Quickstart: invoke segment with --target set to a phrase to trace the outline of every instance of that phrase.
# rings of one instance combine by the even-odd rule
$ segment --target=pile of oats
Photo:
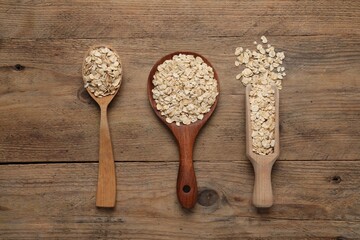
[[[207,112],[209,112],[211,107],[214,103],[218,94],[217,82],[215,78],[213,69],[205,63],[201,57],[196,57],[192,55],[180,54],[174,56],[157,67],[157,70],[153,77],[153,82],[154,88],[152,89],[153,97],[156,103],[156,107],[165,118],[168,123],[173,123],[174,121],[178,127],[182,123],[183,124],[188,125],[202,119]]]
[[[275,140],[275,91],[271,85],[254,85],[251,89],[249,94],[250,110],[250,115],[252,131],[251,134],[252,139],[253,151],[254,152],[261,155],[266,155],[270,154],[274,152]]]
[[[236,48],[235,53],[236,57],[235,66],[241,67],[241,64],[245,66],[241,73],[236,76],[236,79],[241,80],[246,87],[249,83],[252,87],[249,98],[250,104],[250,110],[252,133],[252,151],[261,155],[267,155],[274,152],[275,140],[275,92],[272,86],[275,85],[278,89],[282,89],[282,79],[286,76],[285,69],[282,65],[285,57],[284,52],[276,52],[274,47],[269,44],[266,37],[262,35],[261,40],[263,44],[267,44],[265,48],[262,44],[253,43],[256,45],[256,50],[252,51],[248,49],[245,50],[241,47]]]
[[[272,84],[276,85],[278,89],[282,89],[282,80],[285,75],[286,77],[285,69],[282,65],[285,57],[284,52],[275,52],[275,48],[268,43],[266,48],[261,44],[257,44],[257,42],[253,42],[258,46],[256,46],[257,50],[252,51],[248,49],[245,50],[241,47],[236,48],[235,53],[237,57],[235,62],[235,66],[245,65],[245,68],[236,77],[236,79],[241,80],[245,86],[249,84],[253,85],[258,84],[263,85]],[[264,44],[268,42],[265,36],[262,36],[261,39]]]
[[[99,47],[90,51],[88,56],[86,58],[83,67],[83,76],[85,83],[84,87],[89,89],[97,97],[102,97],[114,94],[116,90],[120,87],[122,76],[122,67],[119,56],[115,52],[110,49],[106,47]]]

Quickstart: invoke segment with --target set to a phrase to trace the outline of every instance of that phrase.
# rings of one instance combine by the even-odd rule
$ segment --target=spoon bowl
[[[96,198],[96,207],[115,207],[116,199],[116,185],[115,164],[114,160],[112,143],[109,128],[107,113],[108,106],[118,92],[121,85],[121,80],[119,88],[115,89],[115,93],[102,97],[96,97],[87,87],[86,89],[89,94],[95,101],[99,106],[101,111],[100,126],[99,163],[98,180]],[[113,51],[117,55],[115,51],[111,48],[107,46],[98,46],[90,48],[85,57],[82,70],[82,74],[85,82],[86,82],[84,69],[85,59],[89,54],[93,50],[100,47],[106,47]],[[118,61],[120,62],[119,56]]]
[[[92,98],[100,107],[101,109],[101,106],[108,106],[115,96],[119,90],[120,86],[118,89],[116,89],[114,94],[108,95],[104,97],[96,97],[87,87],[86,89],[89,94]]]
[[[153,77],[157,70],[157,67],[165,61],[171,59],[175,55],[183,54],[201,57],[205,63],[213,69],[214,73],[214,78],[217,82],[217,87],[219,94],[220,92],[218,76],[214,68],[206,58],[194,52],[174,52],[163,57],[155,63],[149,74],[147,86],[147,91],[150,104],[158,118],[169,128],[175,137],[178,143],[180,156],[179,168],[177,182],[177,195],[180,203],[184,208],[189,209],[193,207],[197,200],[197,185],[195,173],[193,165],[193,147],[197,136],[200,130],[205,124],[211,116],[215,109],[218,101],[219,95],[217,96],[213,105],[211,106],[210,111],[205,114],[202,120],[198,120],[195,122],[188,125],[182,125],[178,126],[174,123],[170,123],[166,122],[165,118],[156,107],[156,103],[153,97],[152,89],[154,88],[152,81]]]

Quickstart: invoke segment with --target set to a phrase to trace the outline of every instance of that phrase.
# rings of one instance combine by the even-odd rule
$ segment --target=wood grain
[[[172,38],[178,39],[191,38],[201,35],[206,37],[211,36],[237,36],[267,34],[282,36],[307,35],[360,34],[360,21],[359,17],[360,7],[357,0],[343,1],[293,1],[289,0],[281,1],[266,0],[256,1],[213,1],[209,0],[201,1],[160,1],[152,0],[145,3],[141,0],[116,2],[112,1],[91,1],[81,0],[68,2],[63,0],[58,2],[44,1],[33,2],[29,1],[5,1],[1,6],[0,22],[1,38],[90,38],[129,38],[158,37],[166,39]]]
[[[334,239],[341,236],[347,239],[360,239],[360,177],[358,173],[360,169],[360,161],[315,161],[310,165],[301,161],[275,162],[273,173],[273,180],[275,201],[273,207],[267,211],[259,212],[251,204],[253,176],[251,162],[247,161],[220,163],[199,162],[195,164],[199,189],[199,200],[192,212],[183,212],[176,198],[176,175],[178,166],[177,162],[169,163],[117,163],[118,194],[116,208],[112,211],[94,208],[97,170],[97,163],[2,165],[0,169],[0,239],[18,239],[24,236],[28,238],[79,238],[84,239],[97,238],[138,239],[233,239],[263,238],[270,239]]]
[[[189,1],[150,0],[122,1],[45,1],[0,1],[0,239],[271,239],[360,239],[359,171],[360,149],[360,5],[358,0],[332,1],[261,0]],[[175,188],[178,166],[176,142],[169,131],[159,123],[149,105],[146,93],[147,76],[156,59],[174,51],[191,51],[200,53],[210,61],[218,72],[221,85],[221,96],[215,113],[198,136],[193,156],[199,189],[198,202],[191,211],[182,211],[177,201]],[[250,48],[264,34],[276,49],[285,51],[286,78],[283,82],[280,103],[281,154],[273,169],[274,206],[266,211],[258,211],[250,204],[254,179],[253,170],[245,155],[245,105],[244,86],[234,78],[239,71],[234,65],[234,49],[239,46]],[[108,109],[117,171],[117,205],[114,210],[94,208],[97,176],[99,110],[82,87],[81,66],[84,55],[89,46],[108,43],[120,54],[124,68],[122,87]]]
[[[149,105],[146,93],[146,84],[149,71],[157,59],[170,52],[180,49],[192,50],[203,54],[217,69],[221,86],[221,97],[216,111],[199,136],[194,151],[194,160],[218,161],[246,159],[245,152],[245,106],[244,88],[240,82],[235,80],[235,76],[239,71],[234,65],[234,48],[240,45],[252,47],[253,37],[240,37],[238,38],[213,38],[204,45],[201,39],[177,40],[162,40],[161,45],[154,39],[120,40],[99,39],[95,40],[5,40],[1,41],[0,61],[2,66],[0,70],[0,110],[7,113],[0,118],[0,162],[97,161],[98,133],[94,126],[98,126],[99,118],[96,103],[92,102],[82,88],[81,71],[82,58],[89,47],[97,43],[110,44],[121,56],[124,68],[124,79],[118,96],[109,107],[110,126],[114,145],[115,161],[163,161],[176,160],[178,155],[175,141],[168,130],[159,123]],[[359,80],[360,58],[360,35],[332,37],[321,36],[297,37],[268,37],[274,46],[285,50],[287,57],[285,61],[287,75],[283,83],[284,88],[281,92],[280,108],[282,153],[278,160],[360,160],[360,126],[358,122],[360,114],[360,84]],[[14,66],[19,63],[25,68],[19,71]]]
[[[113,149],[109,127],[107,115],[107,104],[105,105],[100,105],[101,111],[101,115],[99,136],[99,160],[98,179],[96,201],[96,207],[114,207],[116,202],[116,184],[115,167],[115,163],[113,153]],[[105,98],[111,98],[108,104],[114,96],[109,96]]]

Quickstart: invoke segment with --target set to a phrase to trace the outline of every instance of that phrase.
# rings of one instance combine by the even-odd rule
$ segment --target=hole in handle
[[[183,189],[183,192],[187,193],[191,191],[191,187],[188,185],[184,185],[182,191]]]

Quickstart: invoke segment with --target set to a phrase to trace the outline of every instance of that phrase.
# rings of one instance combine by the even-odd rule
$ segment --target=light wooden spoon
[[[253,166],[255,174],[255,178],[253,194],[253,206],[260,208],[267,208],[273,206],[273,197],[271,179],[271,175],[272,167],[276,160],[279,156],[280,152],[279,129],[279,92],[276,86],[271,86],[275,91],[275,140],[274,153],[267,155],[261,155],[257,154],[252,151],[252,141],[251,132],[252,134],[251,126],[250,111],[249,94],[251,89],[251,85],[247,85],[246,90],[246,152],[247,156],[250,160]]]
[[[156,114],[163,123],[169,127],[178,142],[180,157],[178,176],[177,183],[177,194],[179,202],[184,208],[189,209],[195,205],[197,200],[197,185],[195,173],[193,165],[193,147],[196,138],[200,130],[208,120],[214,111],[218,101],[219,95],[217,97],[209,112],[204,115],[204,118],[188,125],[182,125],[178,126],[174,123],[167,123],[165,119],[157,109],[155,100],[153,98],[152,90],[154,86],[152,82],[154,74],[157,70],[158,65],[162,64],[166,60],[172,59],[174,55],[182,54],[198,56],[202,58],[207,65],[213,68],[214,72],[214,77],[218,83],[218,93],[220,91],[217,73],[208,60],[201,55],[191,52],[176,52],[165,56],[158,61],[156,63],[151,70],[148,79],[148,83],[147,90],[150,103]]]
[[[87,88],[86,88],[90,96],[96,101],[99,106],[101,111],[100,126],[99,156],[99,164],[98,179],[96,199],[96,207],[115,207],[116,199],[116,184],[115,165],[111,138],[109,128],[107,114],[107,109],[109,104],[113,99],[117,93],[120,87],[114,92],[114,94],[103,97],[97,97]],[[90,51],[96,48],[101,47],[106,47],[116,53],[116,52],[107,46],[97,46],[90,49],[85,57],[89,55]],[[84,75],[84,65],[83,67],[83,77]],[[121,65],[120,59],[118,60]]]

